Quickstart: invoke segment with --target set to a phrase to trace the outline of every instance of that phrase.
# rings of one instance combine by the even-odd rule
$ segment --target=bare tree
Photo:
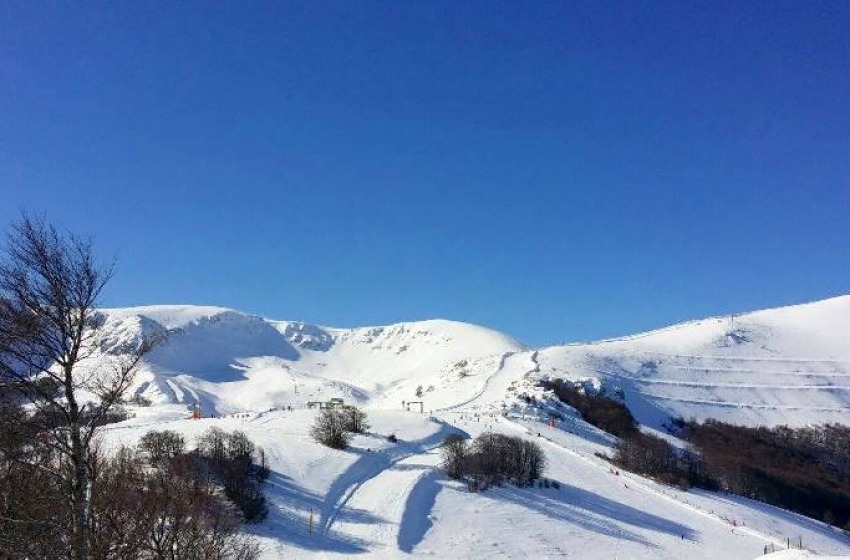
[[[146,454],[149,462],[158,465],[167,464],[185,452],[185,439],[178,433],[171,430],[164,430],[162,431],[150,431],[140,438],[139,446],[140,450]]]
[[[342,410],[345,417],[345,429],[351,433],[360,434],[365,433],[370,427],[366,413],[354,406],[350,406]]]
[[[348,445],[353,435],[347,428],[349,419],[343,410],[333,409],[324,409],[319,414],[311,427],[310,433],[314,440],[329,447],[337,449],[345,449]]]
[[[541,477],[546,466],[546,456],[537,443],[520,438],[497,433],[485,433],[475,439],[464,457],[462,468],[476,480],[489,484],[499,484],[509,479],[519,486],[528,486]],[[452,463],[444,463],[444,468],[449,476]]]
[[[255,560],[260,550],[254,538],[239,532],[241,517],[238,510],[222,494],[195,453],[184,453],[171,457],[171,461],[145,462],[147,453],[124,447],[108,457],[97,457],[92,461],[95,484],[91,548],[91,557],[121,560]]]
[[[468,459],[469,449],[466,441],[463,436],[457,433],[450,433],[444,440],[441,446],[442,466],[448,477],[452,479],[461,479],[464,477]]]
[[[60,458],[56,469],[46,466],[66,489],[71,513],[69,532],[71,557],[77,560],[88,560],[92,486],[92,474],[89,467],[93,440],[97,428],[121,400],[130,385],[140,358],[152,348],[157,341],[142,339],[118,353],[106,351],[100,341],[105,317],[95,309],[98,299],[113,272],[113,266],[102,266],[95,261],[92,241],[61,232],[41,219],[33,219],[25,215],[12,225],[0,263],[0,382],[18,390],[21,396],[32,403],[42,424],[40,429]]]
[[[55,465],[55,452],[39,443],[37,427],[25,409],[13,395],[3,394],[0,398],[0,558],[35,558],[50,560],[67,559],[67,548],[64,536],[64,520],[68,519],[67,502],[63,498],[62,489],[48,467]]]

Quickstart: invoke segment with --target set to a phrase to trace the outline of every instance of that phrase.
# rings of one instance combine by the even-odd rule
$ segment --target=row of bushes
[[[169,470],[174,465],[181,465],[181,470],[187,466],[194,472],[205,472],[210,481],[222,488],[226,497],[240,510],[245,520],[250,523],[261,521],[268,513],[260,483],[270,475],[263,449],[257,447],[241,430],[228,433],[217,427],[212,427],[198,438],[196,450],[186,453],[184,438],[174,431],[151,431],[141,438],[139,448],[145,455],[149,463],[163,470]]]
[[[719,484],[706,472],[701,456],[688,450],[673,448],[665,439],[649,434],[637,432],[621,438],[617,442],[613,461],[623,469],[641,474],[671,485],[675,485],[684,491],[693,486],[714,490],[719,488]]]
[[[785,426],[770,428],[752,428],[732,425],[716,421],[702,423],[679,421],[682,437],[689,441],[702,458],[703,472],[724,490],[776,505],[832,524],[850,529],[850,444],[850,427],[839,425],[827,425],[795,429]]]
[[[684,487],[695,486],[712,490],[722,490],[785,508],[834,525],[850,529],[850,464],[848,460],[850,437],[850,428],[838,424],[794,429],[786,426],[754,428],[734,425],[712,420],[702,423],[678,420],[673,423],[678,429],[677,434],[691,444],[691,450],[675,450],[663,439],[645,434],[624,438],[618,442],[614,461],[624,468]]]
[[[259,484],[267,473],[262,452],[241,432],[227,433],[213,428],[201,437],[195,450],[187,451],[183,437],[172,431],[151,432],[143,436],[137,447],[124,447],[108,455],[95,450],[87,457],[91,474],[88,548],[92,558],[251,560],[259,555],[257,542],[240,532],[242,521],[259,521],[266,514],[265,503]],[[0,410],[0,558],[40,558],[48,560],[68,558],[69,545],[67,528],[72,519],[70,504],[64,497],[67,490],[52,472],[63,464],[51,441],[33,431],[32,418],[16,407],[2,406]]]
[[[487,433],[479,436],[470,444],[459,434],[451,434],[446,437],[442,445],[442,465],[447,477],[454,479],[463,479],[467,478],[489,485],[509,481],[519,486],[530,486],[541,477],[546,465],[546,457],[539,445],[534,442],[519,438],[496,433]]]
[[[627,407],[622,403],[603,394],[589,395],[568,381],[550,380],[544,384],[563,402],[575,408],[585,421],[619,437],[613,461],[621,467],[685,489],[692,486],[713,490],[722,490],[775,505],[839,526],[850,529],[850,427],[837,424],[793,429],[787,426],[750,428],[711,420],[701,423],[679,419],[673,421],[669,428],[674,434],[690,443],[690,449],[676,449],[662,438],[641,432]]]

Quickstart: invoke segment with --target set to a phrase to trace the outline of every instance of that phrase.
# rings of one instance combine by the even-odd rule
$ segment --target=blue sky
[[[269,316],[345,327],[438,317],[481,323],[537,344],[615,336],[693,318],[813,300],[850,291],[850,2],[319,2],[0,2],[0,224],[6,225],[22,211],[41,212],[60,226],[95,236],[100,254],[120,259],[102,303],[113,306],[156,303],[218,304]]]

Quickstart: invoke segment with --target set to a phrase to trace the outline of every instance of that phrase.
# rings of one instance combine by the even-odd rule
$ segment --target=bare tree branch
[[[90,459],[96,431],[130,386],[141,357],[153,348],[158,340],[144,340],[121,356],[106,356],[100,345],[103,319],[96,309],[98,298],[115,271],[113,265],[103,266],[95,261],[92,240],[61,232],[41,218],[23,217],[11,227],[0,264],[0,386],[14,389],[33,406],[35,419],[40,423],[41,443],[59,455],[61,467],[52,472],[69,491],[69,508],[72,518],[68,528],[72,559],[89,559],[89,519],[92,477]],[[84,391],[93,394],[100,400],[92,406],[79,401]]]

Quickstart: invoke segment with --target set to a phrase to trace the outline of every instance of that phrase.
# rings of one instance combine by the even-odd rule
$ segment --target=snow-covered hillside
[[[537,380],[550,376],[567,377],[622,394],[642,422],[657,426],[670,416],[716,417],[739,423],[801,424],[831,421],[850,422],[850,296],[811,304],[693,322],[622,339],[533,350],[502,334],[474,325],[437,320],[370,328],[338,329],[286,321],[275,321],[216,307],[162,306],[108,310],[107,347],[117,351],[143,334],[167,335],[167,342],[145,358],[133,391],[154,401],[151,407],[131,407],[136,418],[104,428],[105,447],[134,442],[149,429],[174,429],[192,439],[210,426],[242,430],[268,452],[272,472],[267,489],[271,512],[268,520],[250,529],[262,540],[266,559],[331,557],[550,558],[754,559],[794,539],[819,554],[850,555],[850,539],[841,531],[789,512],[742,498],[695,490],[684,492],[614,469],[596,455],[611,453],[612,437],[583,422],[573,410],[561,406],[562,423],[549,427],[538,404],[546,398]],[[561,488],[494,488],[475,495],[440,474],[437,446],[450,431],[476,436],[490,430],[539,441],[550,459],[546,475]],[[373,426],[367,434],[356,437],[348,451],[334,451],[314,443],[307,434],[315,414],[305,403],[337,396],[364,407]],[[187,420],[187,406],[201,402],[206,419]],[[424,413],[401,406],[422,400]]]
[[[208,415],[291,405],[337,397],[375,408],[401,408],[403,401],[422,401],[427,411],[455,406],[482,389],[486,377],[501,366],[507,356],[517,353],[535,354],[536,365],[529,368],[530,377],[564,377],[604,386],[609,392],[620,393],[641,422],[658,427],[670,416],[703,419],[711,417],[744,424],[802,424],[826,422],[850,422],[850,295],[809,304],[696,321],[619,339],[530,350],[506,335],[474,325],[438,320],[404,323],[382,327],[339,329],[288,321],[274,321],[217,307],[159,306],[107,310],[112,331],[111,344],[120,345],[145,332],[167,333],[166,343],[146,358],[133,390],[157,403],[200,403]]]
[[[443,320],[402,323],[388,326],[347,329],[327,328],[298,322],[274,321],[221,308],[184,306],[155,306],[106,310],[112,334],[107,344],[117,347],[130,342],[142,334],[166,334],[165,343],[145,358],[133,392],[157,403],[200,403],[208,415],[281,406],[303,406],[306,402],[337,397],[378,408],[401,408],[402,401],[422,401],[428,410],[455,404],[477,389],[505,354],[525,350],[523,345],[507,336],[479,326]]]
[[[703,419],[714,418],[747,425],[805,424],[829,422],[850,423],[850,295],[807,304],[690,322],[655,331],[614,340],[549,348],[539,353],[541,375],[598,380],[611,392],[622,391],[629,406],[643,424],[659,425],[669,416]]]

